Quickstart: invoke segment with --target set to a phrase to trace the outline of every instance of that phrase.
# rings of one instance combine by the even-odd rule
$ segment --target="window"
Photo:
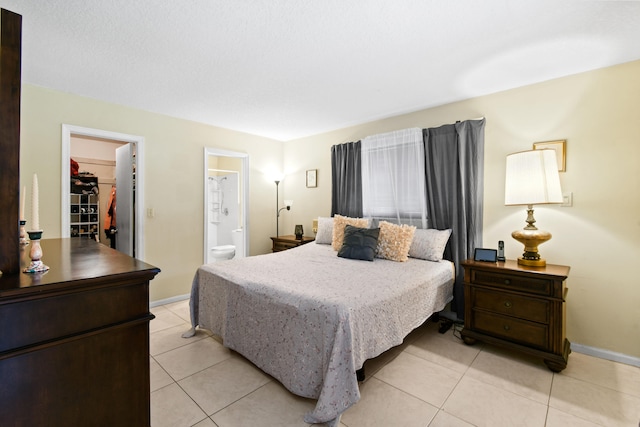
[[[420,228],[426,228],[426,206],[424,149],[421,129],[413,128],[367,137],[362,142],[362,170],[363,216],[389,220],[398,223],[414,224]]]

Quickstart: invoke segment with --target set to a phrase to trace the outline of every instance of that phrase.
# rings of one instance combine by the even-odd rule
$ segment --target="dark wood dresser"
[[[568,290],[564,284],[571,268],[560,265],[548,265],[544,267],[530,267],[518,265],[516,261],[509,260],[505,262],[491,263],[468,260],[462,263],[464,269],[465,325],[461,333],[465,343],[473,344],[478,340],[524,352],[542,358],[547,366],[554,372],[558,372],[566,368],[570,347],[565,332],[566,295]]]
[[[298,239],[293,235],[286,235],[284,236],[271,237],[272,243],[272,252],[276,252],[286,250],[312,242],[316,239],[315,238],[303,236],[302,239]]]
[[[154,317],[149,311],[149,282],[160,270],[89,239],[51,239],[41,241],[44,263],[50,267],[49,272],[38,274],[19,273],[0,277],[0,423],[3,427],[16,426],[150,426],[149,321]],[[22,267],[29,265],[29,245],[22,250]]]

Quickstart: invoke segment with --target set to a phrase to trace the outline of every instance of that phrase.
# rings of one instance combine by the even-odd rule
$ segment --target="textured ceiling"
[[[0,0],[0,6],[23,15],[23,82],[279,140],[289,140],[610,65],[640,59],[640,1],[490,0],[189,0]]]

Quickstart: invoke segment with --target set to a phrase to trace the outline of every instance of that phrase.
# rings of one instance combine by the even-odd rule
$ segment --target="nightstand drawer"
[[[472,288],[474,305],[474,308],[477,308],[523,319],[544,323],[549,323],[549,301],[537,298],[533,298],[496,291],[476,288]]]
[[[300,245],[296,243],[279,241],[275,243],[273,250],[276,251],[281,251],[290,249],[298,246]]]
[[[553,291],[553,281],[549,279],[532,277],[531,275],[526,276],[522,276],[514,274],[503,274],[491,271],[474,269],[470,272],[472,273],[471,282],[476,284],[480,284],[498,287],[510,290],[517,290],[540,295],[552,295]]]
[[[472,328],[479,331],[483,331],[489,334],[515,342],[519,342],[545,349],[548,345],[549,330],[547,325],[521,320],[512,317],[499,315],[491,313],[479,311],[475,311]]]

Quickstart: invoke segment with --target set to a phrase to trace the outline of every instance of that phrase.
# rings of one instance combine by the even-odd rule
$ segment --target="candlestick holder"
[[[22,271],[25,273],[39,273],[48,271],[49,267],[44,264],[41,260],[43,253],[42,249],[40,245],[40,240],[42,236],[43,230],[38,230],[36,231],[29,231],[27,232],[32,243],[29,255],[32,260],[29,266]]]
[[[20,245],[28,245],[29,243],[29,239],[27,239],[27,233],[25,230],[26,220],[20,220],[19,223],[20,224],[19,231],[19,241]]]

